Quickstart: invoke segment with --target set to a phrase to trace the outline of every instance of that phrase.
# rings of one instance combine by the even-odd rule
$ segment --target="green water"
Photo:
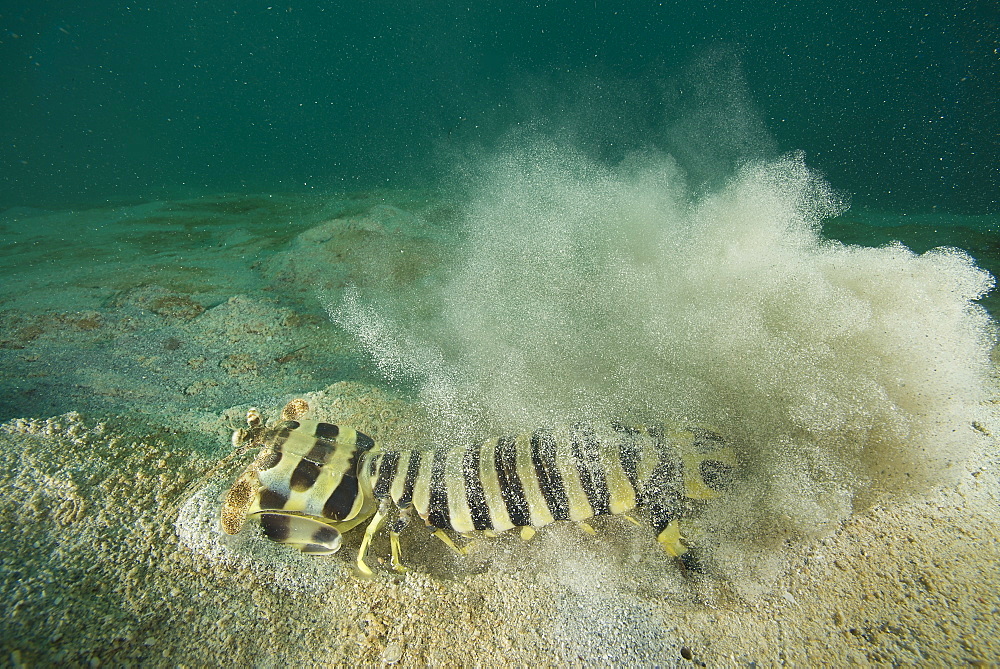
[[[659,147],[675,154],[696,174],[725,167],[734,154],[805,150],[809,164],[854,197],[855,206],[899,213],[932,212],[979,214],[997,211],[996,19],[986,2],[777,3],[604,2],[457,2],[207,3],[185,0],[165,6],[93,2],[80,5],[43,1],[0,10],[0,207],[137,201],[220,192],[333,191],[413,185],[435,180],[471,146],[488,146],[528,122],[555,128],[575,127],[574,138],[613,160],[635,148]],[[688,123],[726,114],[726,136],[701,137]]]

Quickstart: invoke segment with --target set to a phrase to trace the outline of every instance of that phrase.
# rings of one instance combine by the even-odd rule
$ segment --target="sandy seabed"
[[[455,556],[415,527],[404,534],[404,575],[380,565],[373,579],[357,579],[350,565],[360,537],[350,535],[342,553],[324,558],[306,557],[245,533],[230,539],[217,526],[218,499],[246,459],[212,470],[230,451],[228,435],[252,402],[271,416],[292,396],[307,396],[318,417],[355,426],[379,439],[406,440],[414,410],[405,400],[376,386],[308,296],[322,266],[331,288],[358,280],[361,270],[328,255],[335,246],[371,261],[367,246],[393,257],[387,237],[411,249],[433,233],[412,225],[412,211],[428,221],[448,214],[417,194],[406,203],[369,194],[320,205],[225,197],[73,214],[89,231],[75,251],[86,258],[88,244],[105,250],[104,261],[87,266],[45,253],[0,295],[0,344],[5,420],[0,427],[0,587],[4,604],[0,662],[16,666],[222,665],[647,666],[743,666],[899,663],[935,666],[991,666],[1000,660],[1000,475],[995,438],[956,487],[857,513],[824,540],[789,544],[781,555],[762,555],[759,573],[729,579],[685,574],[657,548],[649,530],[608,517],[593,537],[561,523],[544,529],[528,544],[511,535],[478,542],[466,557]],[[25,248],[38,248],[43,212],[7,212],[3,232]],[[198,254],[172,247],[147,241],[179,225],[197,242]],[[978,427],[990,435],[1000,433],[1000,419],[989,404]],[[299,227],[279,239],[258,233],[293,219]],[[388,554],[387,540],[377,539],[369,561]],[[414,263],[433,263],[433,253],[414,254]],[[401,276],[420,269],[396,264]]]

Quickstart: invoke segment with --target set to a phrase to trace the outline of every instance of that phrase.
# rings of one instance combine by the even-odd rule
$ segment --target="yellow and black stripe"
[[[563,429],[541,429],[525,435],[509,435],[468,445],[447,445],[426,449],[377,447],[370,437],[351,429],[321,422],[297,419],[305,404],[287,406],[282,421],[272,428],[264,427],[258,413],[249,413],[250,429],[236,432],[233,443],[262,447],[257,458],[232,486],[222,510],[222,528],[231,535],[239,531],[247,517],[260,519],[265,535],[277,542],[290,544],[307,553],[334,553],[340,546],[342,533],[371,518],[357,559],[360,571],[370,573],[363,560],[372,537],[386,518],[397,517],[390,527],[394,565],[398,565],[398,535],[410,514],[417,514],[440,537],[453,546],[443,531],[500,533],[515,528],[538,528],[557,521],[583,522],[596,516],[626,514],[639,507],[645,510],[662,546],[692,565],[677,523],[702,501],[716,496],[732,483],[736,463],[732,451],[719,436],[707,430],[676,428],[638,429],[615,425],[599,429],[585,424]]]
[[[625,513],[636,507],[643,493],[645,474],[654,470],[667,450],[659,448],[656,435],[621,429],[612,432],[612,438],[598,436],[591,427],[579,426],[567,431],[538,430],[528,435],[511,435],[462,447],[440,447],[429,450],[374,450],[366,455],[366,473],[373,481],[373,494],[379,501],[389,501],[399,509],[411,508],[432,527],[465,533],[482,530],[501,532],[517,527],[539,527],[561,520],[583,521],[594,516]]]
[[[250,445],[262,445],[258,456],[232,486],[222,508],[222,527],[228,534],[236,534],[248,518],[258,518],[265,535],[276,542],[294,545],[304,552],[321,554],[334,552],[339,549],[342,533],[365,521],[374,510],[374,501],[361,489],[356,473],[362,454],[374,446],[372,438],[351,429],[314,421],[285,420],[272,428],[256,427],[246,432],[243,440]]]

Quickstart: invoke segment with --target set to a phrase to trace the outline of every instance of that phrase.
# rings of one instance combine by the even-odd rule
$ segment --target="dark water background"
[[[678,141],[669,122],[678,109],[726,109],[772,143],[767,151],[805,150],[809,164],[825,173],[835,187],[853,193],[854,208],[904,213],[994,213],[998,211],[998,24],[995,4],[982,0],[929,3],[786,2],[445,2],[402,0],[370,2],[66,2],[0,3],[0,207],[69,205],[186,196],[223,191],[328,191],[421,185],[459,144],[490,144],[517,124],[542,118],[550,125],[573,123],[609,158],[647,146],[699,153],[698,142]]]

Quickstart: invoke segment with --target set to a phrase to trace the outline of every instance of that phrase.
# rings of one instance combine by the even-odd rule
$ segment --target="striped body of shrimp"
[[[439,538],[460,553],[445,529],[468,535],[475,532],[495,534],[518,527],[527,539],[536,529],[556,521],[575,521],[590,532],[586,520],[601,515],[627,515],[634,509],[644,510],[662,546],[688,566],[696,566],[681,535],[679,521],[702,501],[718,496],[732,481],[736,465],[735,456],[719,436],[707,430],[679,428],[635,429],[616,425],[603,429],[585,425],[498,438],[468,445],[453,445],[421,450],[377,446],[371,438],[352,429],[301,418],[309,407],[300,399],[286,405],[280,422],[269,428],[255,409],[248,414],[249,428],[234,432],[234,446],[260,447],[260,453],[230,488],[221,511],[222,528],[230,535],[239,532],[247,518],[258,518],[266,537],[315,555],[339,551],[343,533],[368,521],[356,562],[361,574],[372,574],[364,559],[373,536],[388,518],[393,567],[401,571],[399,534],[415,513]]]

